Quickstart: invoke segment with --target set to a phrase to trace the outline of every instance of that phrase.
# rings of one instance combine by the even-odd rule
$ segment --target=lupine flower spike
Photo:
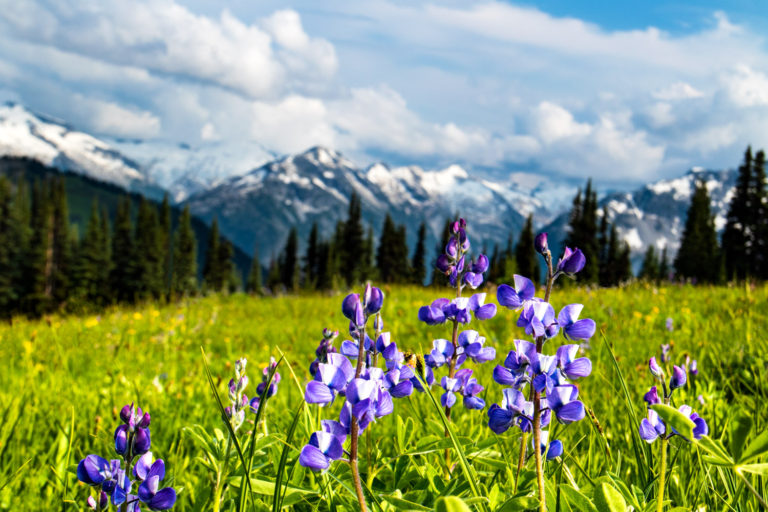
[[[579,421],[585,416],[585,407],[579,399],[578,388],[568,382],[589,376],[592,369],[591,361],[586,357],[580,357],[581,346],[576,344],[561,345],[553,356],[542,353],[544,344],[561,332],[565,340],[586,342],[595,334],[596,324],[592,319],[580,317],[584,306],[578,303],[564,306],[557,315],[549,300],[553,284],[560,275],[572,277],[584,267],[586,259],[580,250],[567,248],[554,269],[545,232],[535,237],[535,249],[543,256],[547,266],[547,281],[543,299],[536,296],[535,284],[527,277],[514,275],[514,286],[501,284],[496,292],[499,304],[520,313],[515,324],[533,340],[514,340],[515,348],[509,352],[503,363],[494,369],[493,378],[499,384],[510,387],[504,390],[501,405],[493,404],[488,411],[488,427],[499,435],[515,425],[524,433],[534,432],[533,447],[536,463],[537,482],[541,511],[546,509],[543,479],[542,457],[552,461],[565,453],[563,444],[559,439],[547,444],[548,431],[542,429],[548,426],[552,418],[563,424]],[[526,445],[524,436],[520,439],[521,463]]]
[[[93,453],[80,461],[77,467],[78,480],[97,489],[99,499],[88,496],[86,503],[89,509],[96,511],[104,511],[108,509],[110,500],[120,510],[139,512],[142,506],[154,511],[171,509],[176,501],[176,491],[171,487],[161,487],[161,482],[165,476],[165,462],[161,459],[155,460],[150,450],[150,414],[130,403],[121,409],[120,418],[123,423],[115,431],[115,452],[122,458],[107,460]]]

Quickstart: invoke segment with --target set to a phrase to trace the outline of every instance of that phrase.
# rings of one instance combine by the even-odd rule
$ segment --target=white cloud
[[[542,102],[537,107],[533,118],[532,125],[533,130],[545,143],[550,144],[564,138],[579,137],[588,136],[592,129],[588,124],[576,122],[571,112],[560,106],[550,102]]]
[[[760,71],[756,71],[745,65],[739,65],[730,73],[723,77],[726,86],[724,86],[730,100],[736,105],[740,107],[745,107],[764,106],[768,105],[768,76]]]
[[[678,100],[696,98],[700,98],[704,96],[704,93],[698,90],[689,84],[684,82],[676,82],[653,93],[653,97],[660,100]]]
[[[106,102],[84,98],[78,102],[82,109],[89,109],[95,129],[100,132],[110,133],[119,136],[145,138],[152,138],[160,133],[161,125],[160,119],[150,112],[130,109],[125,108],[112,102]]]

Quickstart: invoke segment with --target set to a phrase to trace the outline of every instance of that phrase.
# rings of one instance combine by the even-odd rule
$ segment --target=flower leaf
[[[755,459],[768,452],[768,430],[765,430],[755,439],[749,444],[742,454],[741,462],[748,462]]]
[[[614,487],[606,482],[603,482],[600,486],[596,487],[594,493],[594,502],[595,506],[599,512],[625,512],[627,508],[626,502],[620,492]]]
[[[737,471],[743,471],[760,475],[765,477],[768,476],[768,463],[759,463],[755,464],[748,464],[742,465],[737,467]]]
[[[740,460],[747,436],[751,430],[753,422],[751,417],[743,413],[741,413],[734,418],[730,426],[730,451],[736,461]]]
[[[692,420],[676,409],[665,404],[655,404],[650,407],[661,417],[665,424],[674,429],[677,433],[689,441],[693,439],[693,429],[696,427]]]

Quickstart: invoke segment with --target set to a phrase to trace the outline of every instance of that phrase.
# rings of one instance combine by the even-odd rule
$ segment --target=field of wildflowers
[[[39,321],[17,320],[0,328],[0,354],[7,363],[0,376],[0,510],[280,510],[544,510],[764,510],[768,470],[768,287],[709,287],[636,285],[620,289],[585,290],[570,285],[566,275],[579,271],[579,253],[550,257],[541,238],[536,244],[549,268],[548,281],[540,290],[522,276],[496,289],[480,289],[486,259],[465,255],[464,226],[457,224],[439,268],[450,275],[454,288],[370,287],[350,295],[259,298],[240,295],[194,299],[183,304],[114,310],[97,317],[52,317]]]

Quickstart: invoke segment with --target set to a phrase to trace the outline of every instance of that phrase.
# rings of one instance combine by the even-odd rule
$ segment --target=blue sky
[[[501,175],[533,170],[559,180],[581,180],[590,175],[603,186],[624,186],[680,174],[692,166],[735,167],[747,143],[763,148],[768,137],[768,53],[763,28],[768,25],[768,8],[763,2],[582,2],[418,1],[372,0],[366,2],[241,0],[226,2],[203,0],[81,1],[70,5],[44,0],[0,0],[0,99],[18,100],[32,109],[68,120],[78,128],[106,136],[156,139],[200,145],[237,140],[258,142],[275,153],[297,152],[319,143],[334,148],[363,165],[376,160],[438,168],[456,162],[476,171]]]

